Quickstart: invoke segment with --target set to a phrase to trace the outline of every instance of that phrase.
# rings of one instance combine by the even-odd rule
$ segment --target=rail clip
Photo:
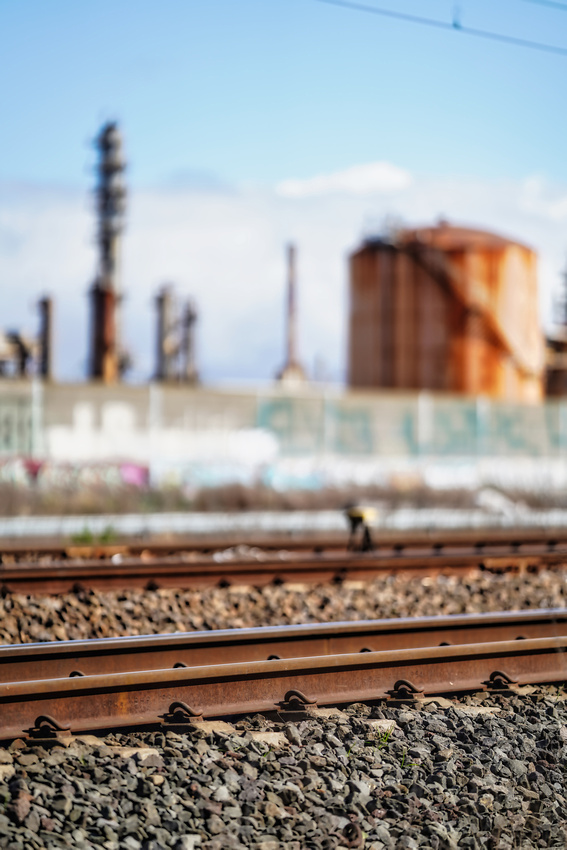
[[[503,692],[509,691],[511,690],[510,686],[517,683],[517,681],[501,671],[495,671],[490,674],[489,679],[481,683],[486,686],[488,690]]]
[[[185,727],[195,722],[203,719],[203,715],[202,711],[197,711],[182,701],[175,701],[170,704],[168,712],[161,716],[162,726],[175,728],[178,731],[186,731]]]
[[[49,715],[41,715],[36,718],[34,726],[26,730],[27,736],[33,739],[35,743],[41,743],[42,746],[47,746],[59,743],[65,743],[65,740],[71,738],[70,726],[59,723],[56,719]]]
[[[278,714],[283,721],[295,721],[302,720],[309,716],[309,710],[313,708],[317,707],[317,701],[311,699],[298,690],[293,689],[286,692],[284,699],[277,704],[279,709]]]
[[[401,706],[415,703],[418,697],[423,696],[423,688],[419,688],[409,681],[404,679],[401,679],[395,682],[394,688],[388,691],[388,705],[395,706]]]

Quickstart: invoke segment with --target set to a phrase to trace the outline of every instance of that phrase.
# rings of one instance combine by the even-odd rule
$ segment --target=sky
[[[198,365],[204,382],[271,380],[284,361],[285,244],[297,243],[300,355],[310,376],[340,382],[345,374],[349,254],[367,234],[379,232],[390,221],[424,226],[439,219],[490,229],[532,246],[539,255],[541,323],[550,330],[553,304],[567,261],[567,180],[565,86],[567,75],[567,2],[544,0],[365,0],[347,7],[317,0],[133,0],[0,0],[0,108],[0,266],[2,327],[37,332],[36,300],[46,292],[55,297],[56,345],[55,374],[62,381],[85,376],[88,345],[88,291],[96,272],[94,197],[96,154],[92,143],[103,122],[117,119],[124,137],[129,192],[122,262],[124,340],[134,359],[131,380],[148,380],[155,368],[155,294],[166,281],[174,284],[181,302],[191,296],[198,306]],[[565,50],[560,54],[467,34],[466,27]],[[462,27],[445,29],[371,13],[367,8],[393,11]]]

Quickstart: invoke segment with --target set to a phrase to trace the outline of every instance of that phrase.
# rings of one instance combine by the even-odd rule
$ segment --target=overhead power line
[[[403,13],[347,0],[317,0],[323,3],[355,11],[367,13],[440,29],[460,32],[468,35],[550,53],[567,56],[567,47],[561,47],[514,37],[490,31],[463,26],[456,20],[452,23],[430,18]]]
[[[567,5],[563,3],[557,2],[554,0],[525,0],[525,2],[529,2],[537,5],[541,5],[547,7],[567,12]]]

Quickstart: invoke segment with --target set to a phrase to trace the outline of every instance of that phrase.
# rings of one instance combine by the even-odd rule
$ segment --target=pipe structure
[[[192,384],[197,384],[199,380],[196,362],[196,348],[195,333],[198,316],[195,304],[193,300],[189,299],[186,304],[183,316],[182,337],[182,352],[183,360],[181,368],[181,378],[184,382]]]
[[[176,378],[175,369],[178,347],[174,336],[176,325],[174,312],[173,289],[171,285],[164,285],[156,297],[157,313],[157,357],[156,380],[161,381],[170,381]]]
[[[91,378],[99,379],[106,383],[111,383],[119,379],[121,372],[121,364],[125,361],[120,352],[120,331],[119,308],[121,300],[119,277],[119,259],[121,235],[123,230],[126,192],[123,181],[125,166],[122,154],[122,140],[116,122],[109,122],[102,129],[96,142],[99,153],[97,196],[98,232],[98,268],[96,280],[91,290],[91,313],[92,317],[90,374]]]
[[[291,243],[288,247],[288,277],[287,310],[287,365],[292,366],[297,365],[297,339],[296,316],[296,264],[295,259],[296,255],[295,246]]]
[[[39,374],[43,379],[48,381],[52,380],[52,367],[53,359],[52,355],[53,343],[53,302],[50,297],[46,296],[41,298],[38,304],[40,315],[39,346],[39,357],[38,370]]]

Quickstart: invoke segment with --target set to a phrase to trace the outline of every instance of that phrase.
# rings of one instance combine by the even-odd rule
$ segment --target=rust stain
[[[119,365],[115,323],[116,293],[109,287],[102,286],[98,281],[91,290],[93,325],[93,345],[91,369],[92,377],[101,379],[105,383],[113,383],[119,378]]]

